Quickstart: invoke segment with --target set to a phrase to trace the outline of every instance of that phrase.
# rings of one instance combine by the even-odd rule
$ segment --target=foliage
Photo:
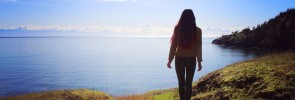
[[[247,47],[251,47],[262,48],[278,50],[295,50],[295,10],[294,8],[287,9],[287,11],[283,12],[282,12],[274,18],[270,19],[269,21],[265,21],[263,24],[259,24],[255,27],[252,28],[252,31],[249,27],[244,29],[240,32],[236,31],[229,35],[225,35],[219,38],[214,40],[212,43],[230,46]]]

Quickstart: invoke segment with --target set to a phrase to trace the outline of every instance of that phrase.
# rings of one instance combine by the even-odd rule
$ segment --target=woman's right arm
[[[177,37],[175,31],[176,33],[176,29],[175,27],[174,32],[172,38],[170,48],[168,60],[167,67],[170,68],[171,68],[171,63],[173,60],[176,52],[177,44]]]
[[[177,41],[173,40],[170,47],[169,57],[168,60],[171,61],[174,59],[175,54],[177,45],[176,46],[176,42]]]
[[[174,58],[177,45],[176,46],[176,42],[174,39],[171,44],[170,49],[168,61],[167,66],[169,68],[171,68],[171,62],[172,62]]]

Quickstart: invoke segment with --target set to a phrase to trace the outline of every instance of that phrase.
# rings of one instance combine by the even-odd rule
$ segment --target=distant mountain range
[[[257,26],[250,29],[249,27],[244,29],[241,31],[236,31],[229,35],[224,35],[212,41],[214,42],[211,43],[216,44],[230,46],[245,47],[249,47],[260,48],[278,50],[295,50],[295,10],[294,8],[290,8],[283,12],[282,12],[274,18],[272,18],[268,21],[266,21],[262,24],[257,25]]]

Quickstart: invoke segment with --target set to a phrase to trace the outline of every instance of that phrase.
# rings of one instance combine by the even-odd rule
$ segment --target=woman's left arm
[[[200,28],[197,28],[197,58],[198,62],[202,62],[202,32]]]
[[[202,67],[202,63],[201,65],[202,59],[202,32],[200,28],[197,28],[197,55],[198,67],[198,71],[201,71]]]

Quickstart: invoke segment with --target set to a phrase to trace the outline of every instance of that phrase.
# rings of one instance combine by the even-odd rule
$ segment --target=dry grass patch
[[[42,92],[27,94],[22,95],[14,96],[3,98],[3,100],[113,100],[113,99],[110,95],[106,94],[103,92],[86,89],[79,89],[75,90],[58,90]]]

